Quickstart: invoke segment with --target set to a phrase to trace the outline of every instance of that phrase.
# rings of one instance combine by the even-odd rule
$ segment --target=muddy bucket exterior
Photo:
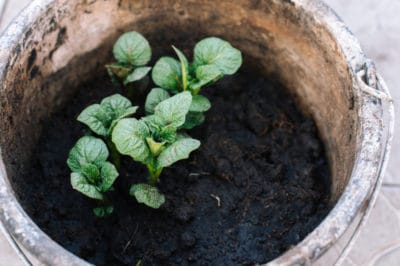
[[[349,250],[361,227],[365,222],[376,197],[388,158],[393,129],[393,107],[392,100],[383,80],[376,72],[373,63],[365,57],[356,39],[329,7],[317,0],[277,0],[259,1],[249,0],[227,1],[198,0],[126,1],[100,1],[34,0],[8,28],[0,39],[0,213],[1,227],[23,260],[34,265],[90,265],[68,251],[48,237],[29,217],[18,202],[18,188],[13,183],[28,170],[30,157],[41,132],[41,122],[49,118],[49,114],[62,107],[73,95],[74,91],[70,89],[89,79],[94,72],[103,71],[102,67],[109,59],[113,42],[121,32],[131,30],[142,32],[158,48],[170,45],[168,41],[182,34],[188,34],[196,36],[213,35],[222,36],[229,40],[247,56],[257,61],[265,75],[275,75],[290,91],[303,111],[314,118],[325,147],[331,170],[331,210],[324,220],[304,240],[266,265],[332,265],[341,261]]]

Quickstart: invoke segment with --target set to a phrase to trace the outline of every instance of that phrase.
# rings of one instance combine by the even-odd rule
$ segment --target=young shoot
[[[112,64],[106,65],[107,70],[112,79],[118,81],[122,81],[123,85],[128,87],[128,93],[132,94],[133,87],[132,83],[144,79],[150,71],[151,67],[146,66],[151,58],[151,48],[147,40],[139,33],[132,31],[133,32],[128,32],[121,35],[114,45],[113,50],[113,54],[116,61]]]
[[[70,177],[72,187],[76,190],[88,197],[99,201],[100,206],[93,209],[95,215],[101,217],[109,215],[113,212],[113,207],[104,194],[106,192],[111,190],[114,182],[118,176],[118,172],[113,164],[107,161],[109,154],[106,144],[101,139],[91,136],[84,136],[78,140],[74,147],[70,151],[67,163],[72,173]]]
[[[117,122],[124,118],[131,116],[137,112],[138,106],[132,106],[131,101],[119,94],[114,94],[114,95],[107,97],[102,100],[100,104],[94,104],[89,106],[82,111],[76,120],[86,125],[96,134],[101,137],[105,140],[110,151],[113,161],[118,169],[120,165],[120,156],[111,140],[111,133]]]
[[[200,147],[200,141],[193,139],[186,135],[178,134],[178,130],[185,122],[186,115],[189,111],[192,101],[192,95],[188,92],[181,92],[172,97],[161,97],[156,100],[146,103],[146,109],[151,109],[152,114],[138,120],[134,118],[125,118],[119,121],[112,132],[112,140],[120,154],[129,155],[132,159],[147,166],[149,177],[149,184],[136,184],[131,187],[130,194],[135,197],[137,201],[153,208],[158,208],[164,203],[165,199],[159,190],[155,187],[159,181],[159,177],[164,167],[167,167],[180,160],[188,158],[190,153]]]
[[[152,78],[155,84],[174,93],[185,91],[189,91],[194,95],[198,94],[203,87],[210,85],[222,78],[225,75],[231,75],[237,72],[242,63],[242,56],[240,51],[234,47],[228,42],[216,37],[208,37],[197,43],[194,49],[194,57],[193,62],[189,64],[188,60],[184,54],[177,48],[173,46],[178,57],[179,61],[171,57],[161,57],[156,63],[152,71]]]
[[[194,55],[193,62],[189,63],[185,55],[177,48],[172,46],[177,55],[179,61],[171,57],[163,57],[158,60],[152,70],[152,78],[155,84],[162,88],[174,94],[184,91],[189,91],[194,96],[192,106],[185,123],[181,128],[190,129],[197,125],[201,124],[204,120],[204,112],[210,108],[210,102],[204,96],[198,95],[203,87],[211,85],[220,79],[225,75],[232,75],[238,71],[242,63],[242,56],[240,51],[234,47],[228,42],[216,37],[210,37],[204,39],[197,43],[194,49]]]

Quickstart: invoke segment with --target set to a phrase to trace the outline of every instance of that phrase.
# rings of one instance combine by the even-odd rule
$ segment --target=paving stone
[[[390,250],[386,253],[384,253],[371,263],[372,265],[377,266],[400,265],[399,257],[400,259],[400,244],[398,244],[396,248]]]
[[[360,234],[348,256],[356,265],[366,265],[374,259],[382,255],[390,247],[399,243],[400,239],[400,212],[396,209],[393,206],[382,192],[378,197],[378,198],[374,208],[368,220],[365,225],[361,230]]]
[[[0,266],[23,266],[24,264],[22,263],[17,255],[10,245],[5,237],[1,231],[0,232]]]

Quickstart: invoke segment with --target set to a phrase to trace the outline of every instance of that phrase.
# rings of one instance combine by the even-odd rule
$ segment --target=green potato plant
[[[159,177],[163,169],[182,159],[187,159],[192,151],[196,150],[200,145],[200,141],[193,139],[186,135],[179,134],[177,129],[185,123],[185,119],[192,102],[192,95],[188,92],[181,92],[172,97],[159,101],[153,108],[153,114],[144,117],[139,120],[132,118],[126,118],[119,121],[115,127],[112,134],[112,140],[121,154],[128,155],[134,160],[147,166],[149,174],[149,184],[136,184],[131,186],[130,194],[135,197],[137,201],[153,208],[158,208],[164,203],[165,199],[161,193],[155,186],[159,181]]]
[[[152,69],[147,65],[151,58],[151,49],[147,40],[138,32],[127,32],[120,36],[112,49],[116,62],[105,66],[113,81],[118,81],[128,88],[128,98],[119,94],[115,94],[105,98],[100,102],[86,107],[76,119],[90,128],[94,136],[85,136],[79,139],[70,152],[67,163],[71,171],[71,184],[73,188],[88,197],[96,200],[101,204],[93,210],[96,216],[103,217],[113,213],[113,206],[106,197],[105,193],[112,190],[112,186],[118,176],[117,170],[120,166],[120,154],[130,156],[133,160],[146,165],[148,172],[148,183],[132,184],[129,193],[139,202],[153,208],[159,208],[165,201],[165,197],[157,187],[162,170],[180,160],[187,159],[192,152],[200,147],[200,141],[180,132],[183,129],[190,129],[204,122],[205,118],[204,113],[212,107],[210,101],[199,93],[203,87],[209,86],[224,76],[236,73],[242,64],[242,56],[240,51],[233,47],[230,43],[215,37],[206,38],[197,43],[194,49],[193,62],[189,63],[185,55],[177,48],[173,46],[179,61],[171,57],[161,57],[156,63],[152,71],[152,78],[157,87],[152,89],[148,94],[145,101],[145,116],[138,119],[132,117],[139,107],[133,105],[129,99],[133,88],[132,83],[143,80]],[[111,153],[112,163],[108,162],[109,153]]]
[[[85,136],[80,138],[70,152],[68,158],[67,163],[71,171],[70,179],[72,187],[76,190],[88,197],[99,201],[101,206],[94,208],[95,215],[101,217],[111,214],[113,211],[113,207],[104,194],[106,192],[111,190],[114,182],[118,176],[118,172],[113,164],[107,161],[109,154],[106,144],[101,139],[91,136]]]
[[[128,94],[133,94],[133,88],[132,83],[139,81],[144,79],[150,71],[152,67],[146,66],[150,60],[152,55],[151,48],[147,40],[138,32],[132,31],[133,32],[128,32],[121,35],[114,45],[113,50],[113,54],[116,61],[113,63],[106,65],[107,70],[113,81],[122,82],[123,85],[128,87]]]
[[[177,48],[174,45],[173,48],[177,55],[179,61],[171,57],[161,57],[156,63],[152,71],[152,79],[156,85],[174,94],[184,91],[189,91],[194,97],[191,109],[182,128],[189,129],[201,124],[205,119],[204,114],[211,106],[210,102],[203,96],[199,95],[201,89],[214,83],[220,79],[225,75],[231,75],[237,72],[242,63],[242,56],[240,51],[234,47],[228,42],[216,37],[208,37],[197,43],[194,49],[194,57],[193,62],[189,64],[188,60],[184,54]]]
[[[117,168],[121,167],[120,166],[120,158],[119,154],[116,150],[114,145],[111,140],[111,133],[117,122],[124,118],[131,116],[137,112],[138,106],[132,106],[131,101],[125,97],[119,94],[114,94],[114,95],[107,97],[102,100],[100,104],[93,104],[85,108],[78,116],[77,120],[82,123],[89,127],[95,134],[102,137],[106,142],[111,154],[113,161]]]

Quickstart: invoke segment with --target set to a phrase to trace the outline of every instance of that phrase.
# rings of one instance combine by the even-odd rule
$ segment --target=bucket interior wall
[[[329,160],[332,174],[331,187],[331,202],[335,202],[341,194],[350,176],[356,152],[357,118],[355,98],[352,93],[352,80],[348,71],[346,61],[329,31],[306,14],[297,12],[290,1],[225,0],[217,1],[206,0],[190,1],[176,0],[149,1],[68,1],[64,0],[61,8],[53,9],[52,4],[45,14],[27,31],[12,55],[5,78],[6,82],[1,84],[0,97],[0,140],[1,150],[11,184],[29,167],[29,158],[41,132],[41,126],[51,113],[66,104],[73,95],[78,84],[89,79],[98,71],[104,71],[104,64],[110,60],[113,43],[122,32],[133,30],[140,32],[148,38],[154,51],[153,59],[164,53],[172,54],[171,43],[189,52],[196,42],[206,36],[219,36],[229,41],[243,52],[245,65],[255,67],[267,76],[277,77],[290,91],[304,112],[313,116],[325,145],[325,150]],[[13,187],[17,195],[19,187]]]

